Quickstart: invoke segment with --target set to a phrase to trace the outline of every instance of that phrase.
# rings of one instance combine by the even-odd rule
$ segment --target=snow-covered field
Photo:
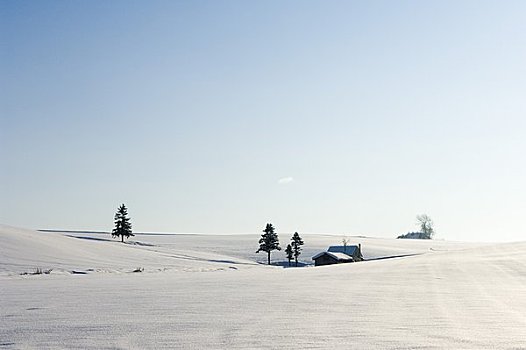
[[[486,244],[351,237],[351,244],[361,243],[367,262],[320,267],[284,268],[260,264],[266,260],[265,254],[255,254],[259,234],[241,235],[136,235],[127,245],[116,241],[106,234],[88,233],[46,233],[0,226],[0,348],[155,349],[326,349],[526,349],[526,243]],[[301,262],[310,264],[312,255],[340,242],[341,236],[304,235],[305,247]],[[273,260],[284,261],[284,252],[273,253]],[[52,270],[50,274],[30,275],[37,269]],[[290,235],[279,235],[283,247]],[[397,258],[372,260],[392,256]],[[143,272],[131,272],[142,267]]]

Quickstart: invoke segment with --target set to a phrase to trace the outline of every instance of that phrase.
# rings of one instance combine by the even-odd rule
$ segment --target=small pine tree
[[[291,245],[292,244],[288,244],[286,249],[285,251],[288,261],[288,265],[291,266],[291,261],[293,258],[294,254],[293,249]]]
[[[263,230],[264,234],[263,233],[259,241],[260,246],[256,253],[263,251],[267,252],[268,256],[268,266],[270,263],[271,251],[276,250],[282,250],[279,246],[279,241],[278,236],[272,224],[267,223],[265,230]]]
[[[298,257],[300,256],[302,248],[300,247],[305,244],[299,235],[298,232],[295,232],[292,238],[292,243],[291,243],[295,260],[295,265],[297,268],[298,264]]]
[[[135,235],[132,232],[132,226],[128,217],[127,209],[123,203],[118,209],[115,215],[114,221],[115,223],[115,227],[112,231],[112,238],[121,236],[121,241],[124,242],[124,237],[128,238]]]

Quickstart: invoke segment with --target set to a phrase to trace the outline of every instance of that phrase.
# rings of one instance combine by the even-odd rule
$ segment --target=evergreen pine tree
[[[286,249],[285,251],[288,261],[288,265],[291,266],[291,261],[293,257],[294,253],[291,244],[288,244]]]
[[[264,234],[263,233],[259,241],[260,246],[256,253],[263,251],[267,252],[268,256],[268,266],[270,263],[271,251],[276,250],[282,250],[279,246],[279,241],[278,236],[272,224],[267,223],[265,230],[263,230]]]
[[[298,232],[295,232],[292,238],[292,243],[291,243],[295,260],[295,264],[296,268],[298,265],[298,258],[301,253],[302,248],[300,247],[305,244],[299,235]]]
[[[123,203],[118,209],[115,215],[114,222],[116,227],[112,231],[112,238],[121,236],[121,241],[124,242],[124,237],[129,238],[127,237],[134,236],[132,232],[132,228],[130,220],[127,216],[127,209]]]

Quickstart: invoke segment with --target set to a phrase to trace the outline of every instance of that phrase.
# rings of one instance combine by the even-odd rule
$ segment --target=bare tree
[[[417,224],[420,228],[421,234],[422,232],[422,237],[420,238],[427,239],[431,239],[433,236],[435,232],[433,226],[434,224],[431,218],[426,214],[421,214],[423,215],[417,215]]]
[[[346,237],[342,238],[342,243],[344,247],[344,251],[346,251],[346,248],[348,244],[351,241],[347,238]]]

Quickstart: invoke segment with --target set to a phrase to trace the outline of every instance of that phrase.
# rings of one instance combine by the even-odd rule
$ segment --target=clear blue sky
[[[391,237],[416,229],[414,216],[425,212],[434,219],[439,238],[455,240],[526,240],[526,1],[0,1],[0,30],[1,40],[0,223],[32,228],[110,230],[118,204],[126,203],[136,231],[227,233],[260,232],[269,221],[281,232],[310,232]]]

